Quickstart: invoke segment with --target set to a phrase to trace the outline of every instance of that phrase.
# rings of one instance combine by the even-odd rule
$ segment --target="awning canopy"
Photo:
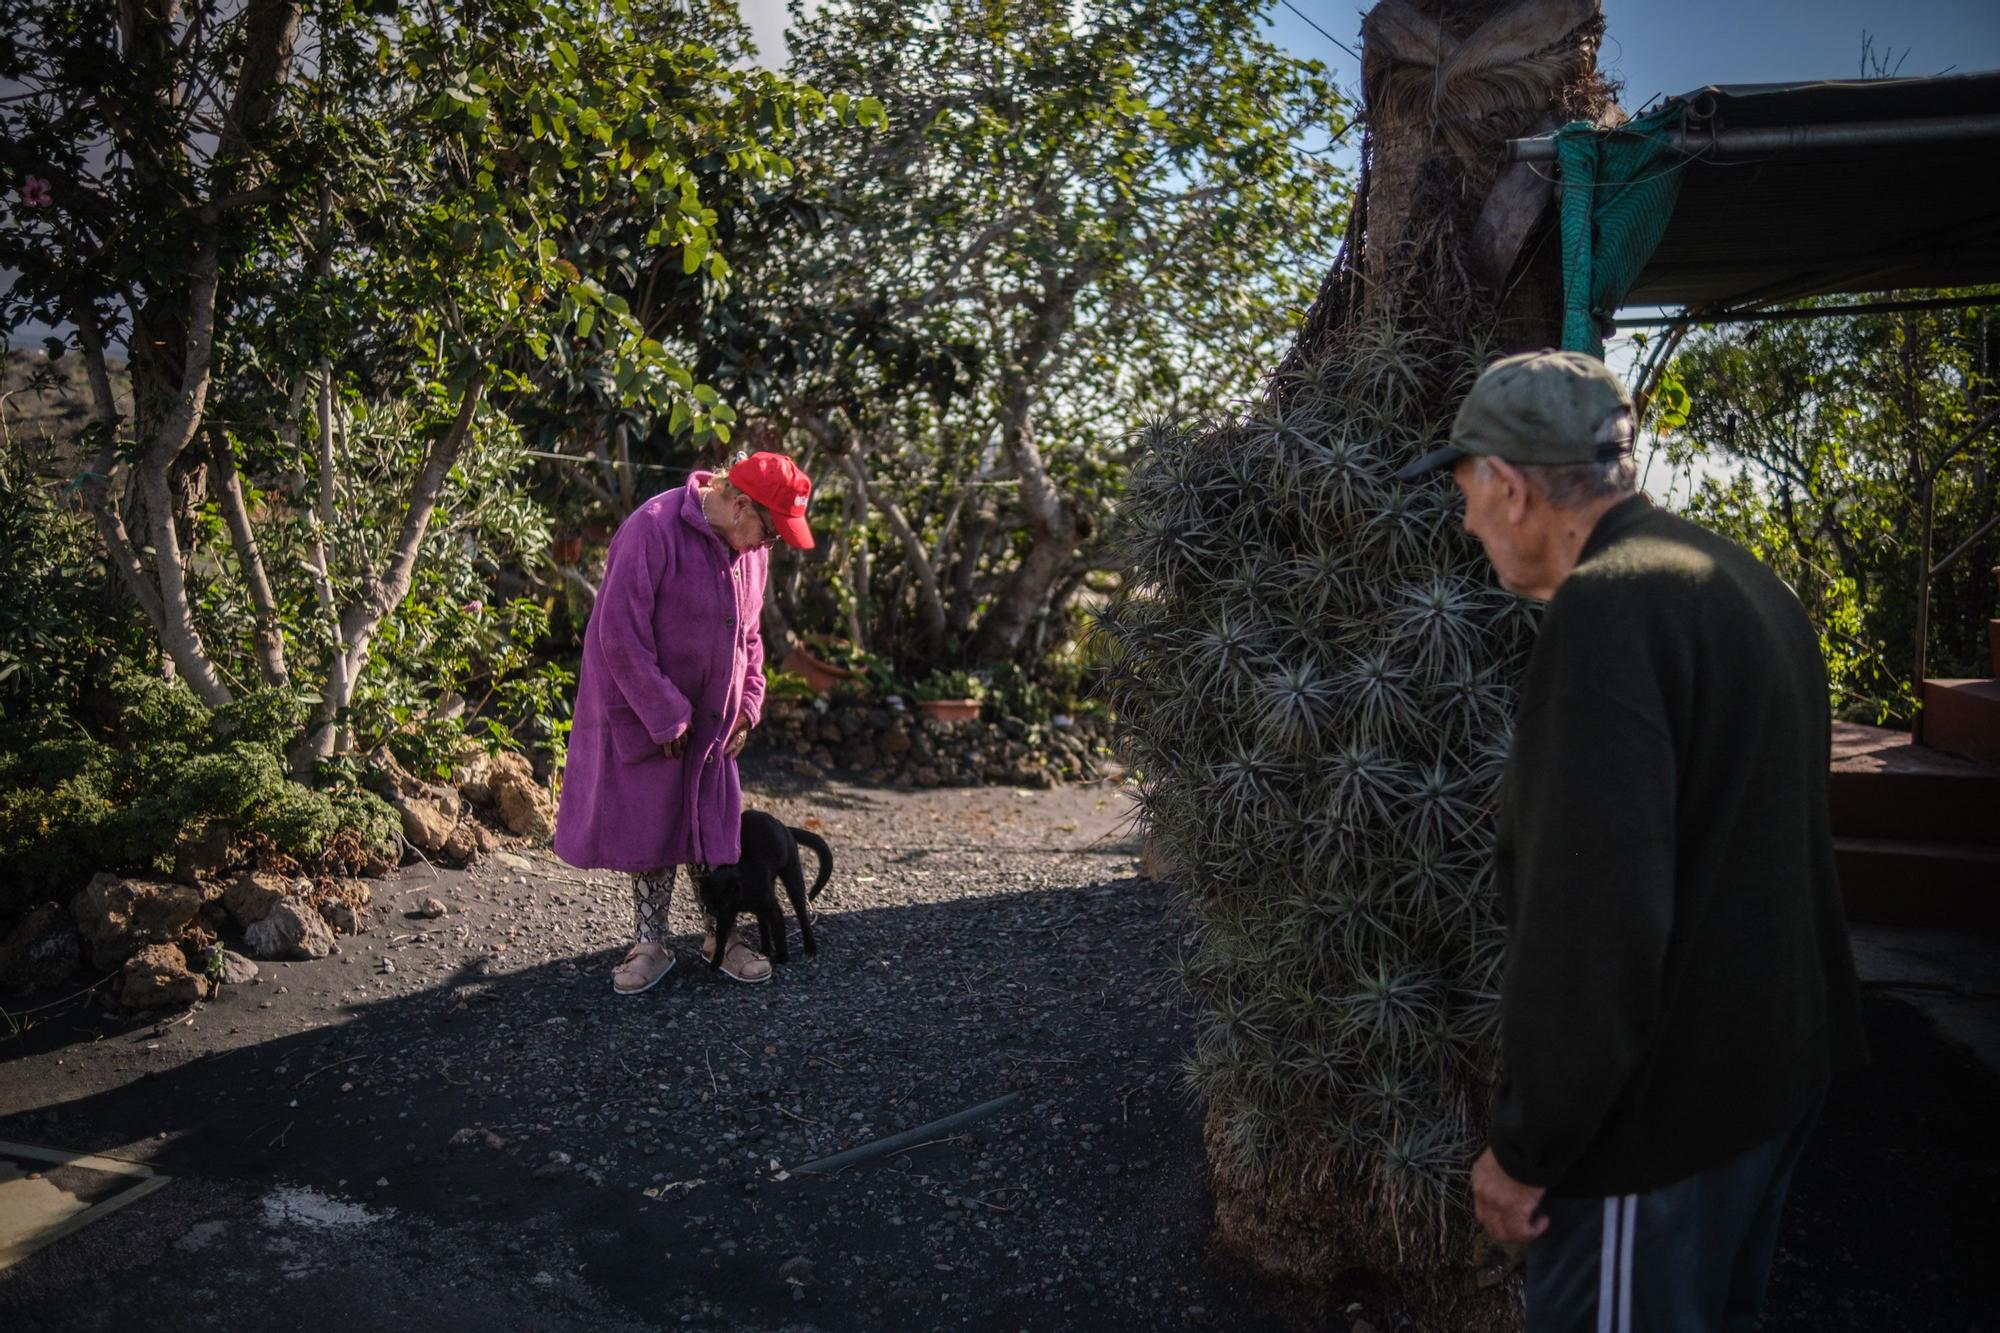
[[[1664,232],[1617,307],[1680,306],[1715,311],[1819,295],[2000,283],[2000,70],[1922,78],[1705,87],[1670,100],[1666,143],[1678,152],[1679,187]],[[1554,137],[1515,141],[1509,155],[1530,160],[1555,156]]]

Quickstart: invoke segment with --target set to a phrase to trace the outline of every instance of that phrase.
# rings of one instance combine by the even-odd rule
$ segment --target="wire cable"
[[[1279,0],[1283,5],[1322,36],[1358,62],[1361,60],[1359,53],[1337,39],[1320,26],[1289,0]]]

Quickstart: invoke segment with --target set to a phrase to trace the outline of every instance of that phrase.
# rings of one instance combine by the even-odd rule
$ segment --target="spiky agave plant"
[[[1439,439],[1486,350],[1465,340],[1468,321],[1431,319],[1431,331],[1356,322],[1334,333],[1321,355],[1242,420],[1215,427],[1156,425],[1123,506],[1129,586],[1103,617],[1111,661],[1108,687],[1124,727],[1147,829],[1177,873],[1195,928],[1181,971],[1200,1011],[1188,1073],[1207,1106],[1211,1169],[1224,1237],[1278,1271],[1323,1276],[1360,1265],[1390,1274],[1453,1324],[1508,1323],[1512,1302],[1500,1295],[1483,1316],[1467,1305],[1471,1226],[1463,1174],[1477,1148],[1492,1071],[1500,928],[1487,886],[1490,817],[1528,625],[1521,603],[1495,588],[1447,485],[1396,483],[1391,472]]]

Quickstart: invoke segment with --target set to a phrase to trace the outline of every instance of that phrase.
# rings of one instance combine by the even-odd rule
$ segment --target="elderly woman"
[[[765,687],[759,619],[766,583],[769,547],[779,539],[799,549],[814,545],[805,517],[811,483],[788,457],[758,451],[722,473],[695,472],[686,485],[651,498],[621,525],[611,542],[605,575],[588,625],[555,842],[556,853],[570,865],[630,873],[635,911],[635,942],[612,976],[619,994],[638,994],[658,983],[675,964],[666,921],[677,868],[732,864],[739,856],[740,791],[736,759],[759,717]],[[738,938],[732,939],[720,970],[735,981],[768,980],[771,965]],[[712,921],[703,957],[715,950]]]

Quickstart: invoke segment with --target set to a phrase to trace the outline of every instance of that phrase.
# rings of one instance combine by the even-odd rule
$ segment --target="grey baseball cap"
[[[1427,453],[1395,474],[1398,480],[1409,481],[1453,465],[1466,456],[1490,456],[1514,463],[1546,466],[1610,461],[1631,451],[1634,432],[1632,399],[1623,384],[1600,360],[1580,352],[1543,350],[1508,356],[1492,363],[1481,373],[1457,413],[1447,444]]]

